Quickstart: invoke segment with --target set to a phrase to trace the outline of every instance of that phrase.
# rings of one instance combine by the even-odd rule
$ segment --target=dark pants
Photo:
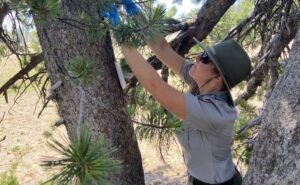
[[[192,176],[189,176],[189,183],[187,184],[192,185],[241,185],[242,183],[242,177],[238,171],[236,171],[236,174],[229,180],[225,182],[216,184],[211,184],[203,182],[197,179]]]

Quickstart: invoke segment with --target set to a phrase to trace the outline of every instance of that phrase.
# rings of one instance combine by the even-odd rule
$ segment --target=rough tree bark
[[[57,64],[58,63],[66,65],[74,58],[80,56],[96,62],[97,67],[102,71],[100,75],[95,76],[93,84],[86,87],[87,92],[84,103],[85,107],[83,114],[84,118],[89,124],[92,135],[104,134],[107,142],[108,146],[114,146],[118,149],[116,157],[123,161],[122,170],[119,174],[110,175],[110,180],[112,184],[133,185],[140,185],[144,184],[144,177],[140,153],[137,142],[134,135],[133,124],[127,119],[123,119],[111,113],[95,102],[101,100],[104,105],[112,109],[119,115],[126,118],[122,110],[124,107],[124,96],[119,84],[116,71],[114,65],[114,55],[111,41],[109,35],[102,42],[100,38],[91,37],[87,31],[73,27],[57,20],[48,21],[46,25],[43,25],[39,17],[34,17],[39,38],[44,54],[47,71],[52,84],[59,80],[63,80],[63,85],[57,89],[56,99],[59,114],[65,121],[68,135],[72,134],[77,123],[79,108],[80,91],[78,87],[61,72]],[[74,1],[62,1],[62,11],[61,16],[79,20],[80,15],[78,9],[72,2],[79,2],[79,0]]]
[[[258,184],[269,185],[300,185],[300,179],[300,115],[300,50],[300,31],[299,28],[296,36],[283,74],[281,78],[277,83],[270,97],[266,106],[265,113],[262,120],[263,126],[259,134],[256,139],[250,161],[250,167],[244,179],[243,185],[254,185]]]

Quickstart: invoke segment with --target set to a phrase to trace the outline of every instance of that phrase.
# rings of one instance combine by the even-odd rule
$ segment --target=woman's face
[[[201,62],[201,54],[197,56],[195,60],[195,64],[191,67],[189,71],[189,75],[196,81],[199,86],[200,86],[205,83],[209,80],[214,77],[219,76],[216,71],[216,68],[212,62],[206,63],[208,64],[203,63],[203,58]]]

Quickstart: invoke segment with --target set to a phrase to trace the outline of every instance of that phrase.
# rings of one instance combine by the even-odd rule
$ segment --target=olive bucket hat
[[[200,45],[200,46],[207,54],[216,67],[219,72],[223,78],[226,87],[229,93],[231,101],[234,102],[230,93],[230,89],[242,81],[246,79],[246,78],[251,72],[251,62],[248,55],[242,47],[235,41],[231,39],[218,43],[208,48],[204,46],[201,42],[194,37],[195,42]]]

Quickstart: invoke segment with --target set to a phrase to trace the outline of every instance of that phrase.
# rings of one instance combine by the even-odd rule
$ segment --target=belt
[[[223,182],[224,183],[220,183],[214,184],[206,183],[192,176],[189,176],[189,182],[193,185],[240,185],[242,182],[242,178],[239,172],[237,172],[232,178],[227,181]]]

